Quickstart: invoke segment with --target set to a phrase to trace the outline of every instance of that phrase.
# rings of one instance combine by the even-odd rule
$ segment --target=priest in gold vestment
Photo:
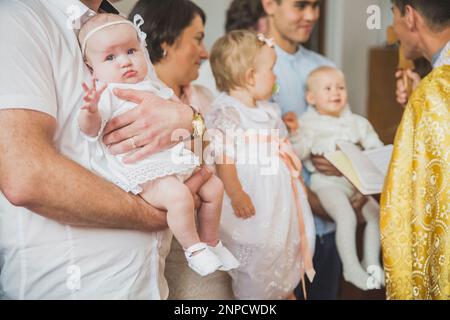
[[[381,217],[380,224],[384,266],[386,271],[387,299],[450,299],[450,114],[450,0],[393,0],[394,28],[405,50],[405,58],[414,59],[423,56],[433,63],[434,69],[418,86],[412,94],[407,105],[395,139],[394,151],[381,200]]]

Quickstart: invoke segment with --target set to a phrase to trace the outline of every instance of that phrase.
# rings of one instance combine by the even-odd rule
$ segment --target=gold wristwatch
[[[202,137],[206,129],[205,121],[202,115],[192,106],[190,106],[194,112],[194,116],[192,122],[193,133],[192,137],[194,138],[198,137]]]

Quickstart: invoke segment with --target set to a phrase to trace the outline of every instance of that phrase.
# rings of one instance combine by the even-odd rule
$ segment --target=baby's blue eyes
[[[112,54],[108,55],[105,59],[105,61],[113,61],[115,58],[116,57]],[[132,55],[130,54],[134,54],[137,50],[133,48],[127,50],[127,54]]]

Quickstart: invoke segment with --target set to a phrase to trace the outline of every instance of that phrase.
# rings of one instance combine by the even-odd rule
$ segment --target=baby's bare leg
[[[198,226],[200,239],[204,242],[211,246],[215,246],[219,240],[219,234],[220,220],[224,190],[222,181],[216,176],[212,175],[210,179],[201,187],[198,193],[202,200],[202,205],[198,213]]]
[[[167,219],[169,227],[183,248],[186,249],[201,241],[196,230],[194,204],[192,193],[185,184],[174,176],[168,176],[146,183],[143,187],[144,191],[139,195],[148,203],[157,208],[167,211]]]

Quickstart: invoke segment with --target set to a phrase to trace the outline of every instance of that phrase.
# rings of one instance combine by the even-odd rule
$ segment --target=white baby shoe
[[[219,241],[217,245],[215,247],[209,246],[208,246],[215,255],[221,260],[223,265],[221,266],[219,270],[223,271],[227,271],[238,268],[240,264],[239,262],[231,252],[225,247],[223,245],[221,241]]]
[[[199,243],[196,244],[185,250],[185,255],[188,262],[189,267],[197,273],[202,276],[206,276],[214,272],[219,269],[222,265],[221,261],[210,249],[205,243]]]

